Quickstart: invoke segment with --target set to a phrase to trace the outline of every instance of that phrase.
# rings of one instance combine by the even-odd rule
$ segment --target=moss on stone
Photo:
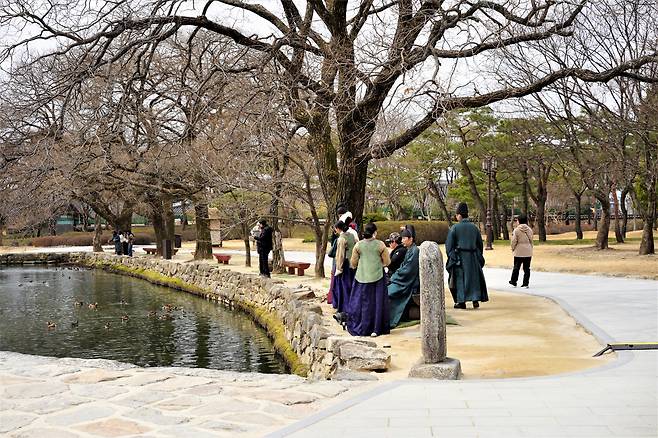
[[[245,303],[237,303],[238,307],[251,314],[258,323],[265,328],[272,339],[275,349],[284,359],[290,367],[292,373],[303,377],[307,376],[309,370],[307,365],[301,362],[299,357],[287,340],[285,333],[285,327],[278,317],[264,308],[253,304]]]
[[[304,377],[309,373],[308,365],[303,363],[288,341],[285,335],[285,326],[275,314],[260,306],[251,303],[237,302],[236,306],[252,316],[255,321],[265,329],[272,340],[275,349],[283,358],[294,374]],[[140,278],[153,283],[204,296],[209,294],[216,295],[213,291],[204,289],[175,277],[166,276],[155,271],[127,266],[122,264],[104,260],[90,261],[82,258],[81,263],[86,266]]]

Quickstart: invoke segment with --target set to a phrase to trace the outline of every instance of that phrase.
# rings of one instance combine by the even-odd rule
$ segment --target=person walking
[[[270,273],[268,261],[269,254],[273,248],[273,231],[265,219],[262,219],[258,222],[260,230],[259,236],[254,236],[257,243],[257,250],[259,257],[259,271],[261,276],[270,277]]]
[[[511,248],[513,252],[514,262],[511,279],[508,283],[516,288],[519,275],[520,268],[522,265],[524,274],[523,278],[522,287],[529,287],[530,271],[530,266],[533,253],[533,231],[527,224],[527,215],[521,214],[514,220],[519,224],[515,227],[511,241]]]
[[[120,234],[120,239],[122,251],[122,255],[130,256],[130,247],[128,231],[124,231],[124,232]]]
[[[128,241],[128,256],[132,257],[133,255],[133,247],[135,239],[135,235],[130,230],[126,232],[126,237]]]
[[[388,250],[383,242],[376,239],[377,226],[373,223],[368,223],[364,228],[363,235],[364,239],[357,242],[352,252],[351,265],[356,270],[348,312],[347,329],[352,336],[376,336],[389,333],[390,308],[384,271],[384,267],[389,265],[390,259]]]
[[[467,301],[472,301],[474,308],[478,308],[480,302],[488,301],[486,282],[482,269],[485,263],[483,252],[483,243],[481,233],[477,226],[468,220],[468,207],[466,203],[459,203],[456,214],[457,222],[450,228],[445,245],[447,257],[446,269],[449,274],[449,286],[454,302],[454,308],[465,309]]]
[[[112,236],[110,240],[114,245],[115,249],[115,254],[117,255],[121,255],[121,251],[122,247],[120,238],[121,234],[121,232],[116,230],[113,230],[113,232]]]

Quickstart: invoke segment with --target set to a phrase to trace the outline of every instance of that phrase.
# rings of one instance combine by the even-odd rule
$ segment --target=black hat
[[[267,224],[267,220],[265,219],[261,219],[257,222],[260,224],[264,226],[268,225]]]
[[[410,230],[406,229],[405,229],[401,231],[400,236],[403,237],[408,237],[413,238],[413,236]]]
[[[467,218],[468,216],[468,207],[466,203],[462,202],[461,204],[460,202],[457,208],[456,213],[460,215],[464,218]]]

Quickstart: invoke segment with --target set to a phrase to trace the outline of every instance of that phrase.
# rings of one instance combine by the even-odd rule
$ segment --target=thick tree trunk
[[[596,198],[594,198],[592,202],[592,206],[590,210],[592,212],[593,220],[593,227],[594,231],[598,231],[598,220],[596,204]]]
[[[323,228],[318,224],[314,227],[316,246],[315,275],[316,278],[324,278],[325,276],[324,262],[326,254],[326,250],[329,238],[329,236],[332,224],[331,225],[328,221]]]
[[[529,218],[529,198],[528,187],[529,183],[528,178],[528,172],[527,167],[524,166],[522,170],[522,213]]]
[[[602,215],[601,222],[599,225],[596,240],[596,247],[601,250],[609,248],[608,241],[608,237],[611,219],[610,208],[610,203],[609,198],[607,192],[604,196],[602,195],[597,196],[597,200],[601,203],[602,209]]]
[[[94,221],[94,234],[92,242],[93,248],[93,252],[103,252],[102,244],[101,239],[102,230],[101,223],[101,218],[99,214],[96,214]]]
[[[614,219],[615,227],[615,237],[617,243],[624,243],[623,234],[622,236],[620,217],[619,201],[617,195],[615,186],[613,185],[612,189],[613,201],[613,205],[615,216],[615,221]]]
[[[484,229],[486,222],[486,213],[487,209],[485,204],[479,193],[475,179],[471,171],[467,161],[464,157],[460,157],[460,163],[463,173],[466,177],[468,182],[469,189],[472,197],[475,201],[480,216],[479,221]]]
[[[582,240],[583,238],[582,224],[580,212],[581,212],[582,195],[578,194],[573,194],[576,201],[575,227],[576,235],[577,240]]]
[[[250,235],[250,231],[249,227],[247,223],[243,221],[241,226],[242,230],[242,235],[245,248],[245,267],[251,267],[251,256],[250,241],[249,237]]]
[[[164,238],[168,240],[174,240],[175,232],[175,218],[173,208],[173,202],[168,199],[163,202],[163,222],[165,230],[165,234]]]
[[[368,166],[368,161],[362,160],[358,162],[355,158],[350,160],[341,162],[341,167],[338,176],[338,184],[336,188],[336,201],[329,211],[328,218],[329,225],[333,223],[336,219],[335,215],[336,207],[342,204],[346,206],[353,215],[353,220],[356,224],[360,233],[362,228],[363,216],[365,201],[365,194]]]
[[[119,215],[115,216],[115,220],[112,224],[114,229],[122,232],[127,231],[131,231],[133,210],[132,208],[126,209],[124,208]]]
[[[546,242],[547,238],[546,226],[545,207],[545,200],[541,200],[536,204],[537,212],[536,222],[538,230],[539,240],[541,242]]]
[[[49,232],[51,236],[56,236],[57,234],[56,223],[57,225],[57,218],[56,216],[48,219],[48,224]]]
[[[655,189],[656,183],[656,177],[650,175],[650,179],[644,186],[649,188],[647,195],[646,203],[640,204],[639,200],[635,196],[635,203],[643,218],[643,230],[639,253],[641,255],[655,254],[654,233],[654,229],[657,224],[656,215],[656,209],[658,205],[658,197]]]
[[[277,182],[275,186],[275,191],[272,197],[270,205],[270,216],[272,217],[273,239],[273,250],[272,254],[273,260],[273,273],[285,273],[285,268],[284,263],[285,261],[279,222],[279,201],[282,191],[282,186],[281,182]],[[277,174],[280,179],[284,176],[280,174],[279,161],[275,160]]]
[[[426,183],[428,183],[428,189],[431,196],[436,199],[442,212],[444,216],[446,221],[448,221],[449,226],[452,226],[453,221],[452,220],[452,216],[448,210],[443,196],[442,195],[439,188],[434,181],[430,180]]]
[[[155,241],[158,255],[163,255],[162,246],[162,241],[165,237],[166,234],[164,229],[163,216],[160,206],[156,204],[152,206],[150,217],[151,222],[154,230],[155,237]]]
[[[622,190],[621,195],[620,202],[620,206],[622,214],[622,223],[621,230],[622,238],[625,240],[628,226],[628,209],[626,203],[627,198],[629,193],[629,188],[627,187]]]
[[[211,234],[209,224],[210,224],[208,214],[208,204],[199,202],[194,205],[196,221],[196,242],[194,260],[212,259],[212,247]]]

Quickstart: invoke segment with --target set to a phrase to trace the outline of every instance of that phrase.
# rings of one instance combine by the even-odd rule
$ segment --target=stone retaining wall
[[[63,253],[10,253],[8,254],[0,254],[0,265],[12,265],[35,264],[63,264],[69,262],[69,254]]]
[[[9,254],[0,256],[0,264],[69,263],[102,269],[144,279],[150,282],[186,291],[225,305],[238,308],[252,315],[257,322],[265,328],[273,339],[275,348],[288,364],[293,373],[315,379],[373,379],[370,375],[358,371],[385,371],[390,366],[390,354],[377,348],[375,342],[351,337],[333,336],[327,326],[332,321],[322,317],[323,311],[310,288],[292,289],[283,285],[280,281],[237,272],[202,263],[179,263],[160,259],[137,257],[133,258],[101,253],[78,253],[74,254]]]

